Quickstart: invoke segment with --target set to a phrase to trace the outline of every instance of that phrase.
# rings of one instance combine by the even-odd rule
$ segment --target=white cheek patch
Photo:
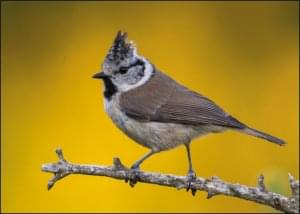
[[[145,68],[144,71],[144,75],[137,83],[132,85],[124,84],[118,86],[118,89],[121,91],[125,92],[132,89],[136,88],[144,84],[151,78],[153,71],[153,67],[146,59],[142,58],[141,59],[145,64],[144,63]]]

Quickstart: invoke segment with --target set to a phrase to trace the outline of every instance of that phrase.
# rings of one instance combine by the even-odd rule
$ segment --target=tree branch
[[[263,174],[258,177],[258,183],[257,187],[249,187],[244,185],[231,183],[223,181],[214,175],[211,179],[207,179],[198,177],[190,186],[192,188],[200,191],[204,191],[208,193],[207,197],[208,199],[216,195],[223,195],[230,196],[247,200],[266,205],[287,213],[299,213],[299,181],[295,180],[293,176],[289,173],[289,181],[293,196],[287,197],[280,194],[268,191],[265,186]],[[48,191],[52,188],[57,181],[71,174],[77,174],[103,176],[109,177],[122,180],[128,180],[132,174],[132,170],[125,167],[121,162],[119,158],[113,158],[113,166],[100,166],[94,165],[74,164],[65,160],[61,149],[57,149],[56,153],[59,159],[57,163],[42,164],[42,171],[47,172],[54,173],[53,178],[48,183]],[[152,173],[148,172],[138,171],[138,181],[144,183],[148,183],[177,188],[178,189],[187,188],[187,178],[184,176],[177,176],[169,174]]]

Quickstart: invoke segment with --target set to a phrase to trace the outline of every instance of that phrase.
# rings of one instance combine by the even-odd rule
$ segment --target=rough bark
[[[266,205],[287,213],[299,213],[299,181],[295,180],[293,176],[289,174],[289,180],[292,193],[290,197],[285,196],[280,194],[268,191],[264,183],[264,179],[263,175],[259,175],[257,187],[250,187],[236,183],[230,183],[222,180],[215,176],[211,177],[210,179],[198,177],[195,181],[191,183],[190,188],[207,192],[207,199],[211,198],[216,195],[225,195],[247,200]],[[127,181],[131,179],[133,175],[138,176],[138,182],[147,183],[177,188],[178,189],[187,188],[187,176],[178,176],[170,174],[164,174],[140,171],[134,173],[122,164],[119,158],[113,158],[113,166],[102,166],[71,163],[65,160],[61,149],[57,149],[56,153],[59,159],[57,163],[42,164],[42,171],[47,172],[54,173],[54,177],[48,182],[48,191],[52,188],[57,181],[71,174],[76,174],[100,176],[104,176]],[[132,187],[136,183],[130,183]]]

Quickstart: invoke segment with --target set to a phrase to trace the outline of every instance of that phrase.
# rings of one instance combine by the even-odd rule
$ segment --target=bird
[[[196,174],[193,169],[190,145],[193,139],[211,133],[219,133],[228,130],[236,131],[257,137],[279,145],[284,145],[285,141],[261,131],[251,128],[226,112],[213,101],[205,96],[188,88],[171,78],[166,73],[161,71],[148,59],[138,54],[136,44],[132,41],[127,41],[127,32],[118,31],[113,43],[108,52],[101,67],[101,71],[93,75],[93,78],[100,79],[104,81],[104,102],[105,110],[115,125],[129,137],[139,144],[149,149],[149,152],[144,155],[133,164],[130,169],[134,171],[134,178],[130,180],[132,187],[137,182],[140,165],[151,156],[160,152],[169,150],[181,145],[185,146],[187,154],[188,165],[187,182],[187,190],[191,189],[193,196],[197,191],[191,188],[191,184],[196,178]]]

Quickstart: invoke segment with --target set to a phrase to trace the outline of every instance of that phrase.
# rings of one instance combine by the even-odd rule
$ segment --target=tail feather
[[[281,146],[285,144],[286,144],[286,142],[276,137],[272,136],[268,134],[257,130],[252,128],[247,127],[241,130],[241,131],[247,134],[257,137],[264,139],[277,144]]]

